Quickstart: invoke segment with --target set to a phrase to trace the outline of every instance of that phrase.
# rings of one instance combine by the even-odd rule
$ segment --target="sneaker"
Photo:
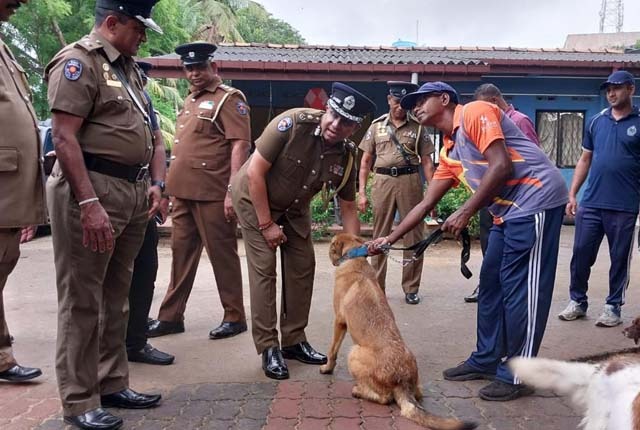
[[[619,308],[617,309],[614,305],[605,304],[604,309],[602,313],[598,318],[595,325],[601,327],[614,327],[621,324],[622,321]]]
[[[467,303],[475,303],[478,301],[478,297],[479,287],[478,285],[470,295],[464,297],[464,301]]]
[[[578,319],[586,316],[586,311],[585,307],[576,301],[571,300],[567,306],[558,316],[559,319],[565,321],[570,321]]]
[[[534,390],[525,384],[510,384],[497,380],[479,390],[479,397],[484,400],[489,401],[507,401],[514,400],[520,397],[527,396],[533,394]]]
[[[469,365],[465,362],[460,363],[457,367],[447,369],[443,371],[443,376],[445,380],[456,381],[478,380],[479,379],[490,380],[494,380],[495,374],[493,373],[485,372],[474,368]]]

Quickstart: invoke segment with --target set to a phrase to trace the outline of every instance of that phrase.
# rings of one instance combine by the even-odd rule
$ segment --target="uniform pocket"
[[[18,171],[18,152],[16,148],[0,148],[0,172],[14,172]]]
[[[109,116],[109,122],[121,126],[131,124],[133,121],[133,105],[124,87],[112,87],[105,85],[100,86],[101,109],[104,113],[104,114]]]
[[[223,160],[213,159],[192,159],[189,163],[190,167],[194,169],[214,170],[218,168],[225,163]]]

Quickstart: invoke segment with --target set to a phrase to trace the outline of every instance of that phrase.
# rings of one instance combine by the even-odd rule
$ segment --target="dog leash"
[[[427,248],[441,238],[443,234],[443,232],[439,227],[431,233],[428,237],[408,247],[394,247],[388,244],[380,246],[380,247],[386,255],[391,250],[414,251],[412,258],[407,262],[413,262],[420,258]],[[467,228],[462,230],[461,235],[462,246],[460,268],[462,275],[467,279],[473,277],[472,273],[466,264],[470,258],[471,239]]]
[[[414,251],[412,258],[405,263],[405,261],[402,262],[403,266],[419,259],[421,255],[425,252],[427,248],[441,238],[443,231],[439,228],[434,231],[426,238],[408,247],[394,247],[388,244],[380,247],[386,255],[391,250]],[[472,273],[466,264],[470,258],[470,249],[471,241],[468,229],[464,228],[461,233],[462,245],[460,271],[466,279],[473,277]],[[338,265],[349,259],[359,258],[368,256],[368,248],[365,244],[359,247],[351,249],[337,260]]]

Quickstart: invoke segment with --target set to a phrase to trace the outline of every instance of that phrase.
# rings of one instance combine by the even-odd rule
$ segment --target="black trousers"
[[[129,296],[129,306],[130,308],[126,339],[126,344],[127,350],[138,350],[144,347],[147,342],[146,329],[147,331],[147,321],[151,306],[155,287],[155,283],[158,267],[158,255],[157,251],[158,239],[158,233],[156,223],[153,219],[148,223],[143,244],[135,260]]]
[[[479,210],[479,234],[480,238],[482,255],[484,256],[488,245],[489,232],[493,224],[493,218],[486,207]]]

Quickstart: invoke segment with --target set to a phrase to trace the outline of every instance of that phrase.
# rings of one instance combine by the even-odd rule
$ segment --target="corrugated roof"
[[[535,62],[542,61],[565,62],[613,62],[640,63],[640,55],[611,49],[597,51],[568,49],[538,49],[505,47],[422,47],[404,48],[382,47],[332,46],[308,46],[236,43],[234,44],[220,44],[215,56],[215,60],[241,62],[271,62],[331,64],[434,64],[457,65],[476,65],[489,64],[496,61]],[[174,53],[156,58],[179,58]]]

